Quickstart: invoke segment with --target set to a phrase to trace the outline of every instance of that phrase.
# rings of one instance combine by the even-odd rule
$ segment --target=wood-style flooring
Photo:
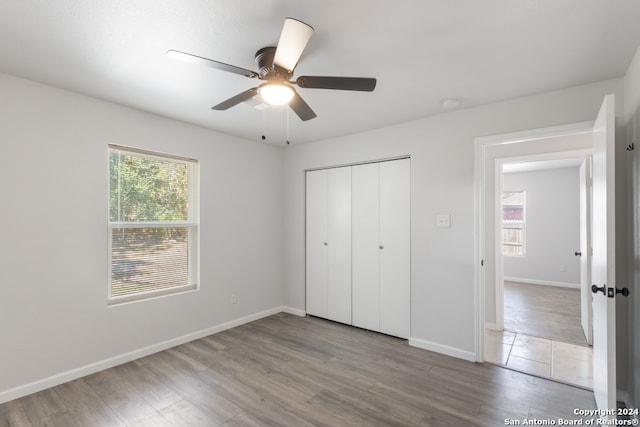
[[[505,426],[505,419],[576,419],[574,409],[595,409],[593,394],[587,391],[486,364],[476,364],[411,347],[403,340],[311,317],[299,317],[281,313],[195,341],[16,400],[0,405],[0,426],[110,426],[406,426]]]
[[[509,331],[522,333],[531,336],[550,339],[556,341],[584,346],[588,346],[581,326],[580,307],[580,291],[576,289],[504,281],[504,329]]]

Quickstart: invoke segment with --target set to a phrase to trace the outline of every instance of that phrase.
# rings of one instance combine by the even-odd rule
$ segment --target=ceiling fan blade
[[[296,65],[314,30],[311,26],[301,21],[291,18],[286,18],[284,24],[277,47],[274,58],[274,64],[290,72],[294,70]]]
[[[166,54],[169,58],[183,61],[199,65],[209,66],[208,67],[225,71],[246,76],[252,78],[259,76],[256,72],[231,65],[210,59],[179,51],[175,50],[169,50]]]
[[[295,83],[300,87],[305,88],[334,89],[339,90],[366,91],[370,92],[374,90],[377,82],[375,78],[343,77],[319,76],[299,76]]]
[[[257,88],[252,88],[224,101],[217,105],[212,107],[213,110],[226,110],[232,107],[253,97],[258,94]]]
[[[306,121],[318,117],[315,113],[305,101],[295,91],[294,96],[289,103],[290,108],[297,114],[302,121]]]

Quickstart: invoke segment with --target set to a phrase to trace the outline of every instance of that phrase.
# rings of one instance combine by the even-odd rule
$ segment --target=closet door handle
[[[328,246],[328,242],[324,242],[323,244],[324,246]]]
[[[384,248],[383,244],[382,246],[381,244],[379,247],[380,250],[383,250]]]

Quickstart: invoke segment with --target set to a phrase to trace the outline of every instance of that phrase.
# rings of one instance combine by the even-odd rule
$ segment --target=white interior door
[[[616,342],[615,309],[615,234],[614,163],[614,94],[606,96],[595,123],[593,135],[593,218],[592,244],[593,248],[592,269],[592,281],[595,287],[599,287],[605,291],[593,294],[593,353],[594,375],[594,392],[598,409],[616,409]]]
[[[380,332],[408,339],[410,332],[410,159],[397,160],[380,163],[380,236],[379,240],[380,258]]]
[[[351,167],[342,167],[327,170],[327,302],[327,318],[341,323],[351,324],[351,215]]]
[[[591,158],[586,158],[582,163],[579,170],[580,188],[580,280],[581,306],[581,323],[586,340],[590,346],[593,343],[592,315],[593,317],[592,306],[593,296],[591,288],[591,196],[592,189],[591,184]]]
[[[328,219],[327,206],[327,170],[319,170],[315,171],[308,171],[306,175],[306,313],[324,318],[328,317],[327,289],[328,247],[327,223]]]
[[[380,305],[379,280],[380,257],[379,242],[379,163],[352,166],[352,295],[353,299],[352,308],[352,319],[353,325],[367,329],[379,331],[380,323],[379,311]]]

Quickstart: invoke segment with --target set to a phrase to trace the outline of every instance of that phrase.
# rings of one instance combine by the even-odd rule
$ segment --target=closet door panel
[[[328,240],[327,301],[328,319],[344,323],[351,324],[351,198],[351,166],[327,170]]]
[[[378,186],[379,168],[378,164],[352,166],[352,317],[353,325],[360,327],[377,331],[379,330],[379,306],[380,302],[379,285],[379,243],[378,239],[379,225],[379,190]]]
[[[327,225],[327,171],[322,169],[317,171],[308,171],[306,175],[306,313],[313,315],[326,318],[328,314],[327,289],[328,246]]]
[[[410,330],[410,159],[396,160],[380,163],[380,244],[382,248],[380,251],[380,331],[384,333],[405,338],[409,338]]]

